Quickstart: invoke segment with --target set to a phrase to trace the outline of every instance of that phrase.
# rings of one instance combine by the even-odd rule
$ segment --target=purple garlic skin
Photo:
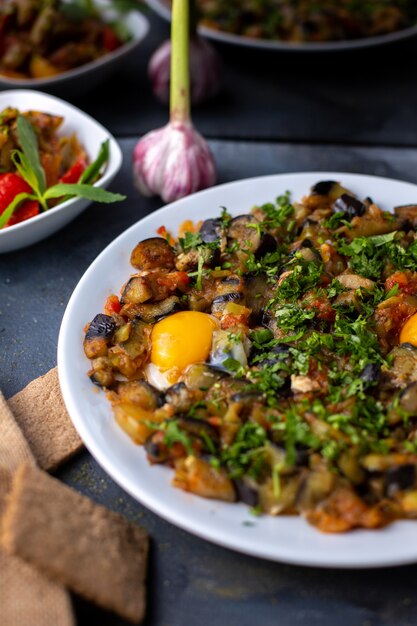
[[[162,128],[149,132],[137,143],[133,155],[133,177],[135,186],[145,196],[159,195],[166,202],[172,202],[195,192],[214,185],[216,181],[216,172],[213,156],[205,140],[194,128],[190,122],[183,122],[175,121]]]
[[[198,36],[190,38],[190,72],[191,104],[199,104],[212,97],[217,93],[220,87],[223,71],[223,66],[220,56],[212,45]],[[166,41],[155,51],[150,60],[148,70],[154,95],[161,102],[165,104],[169,103],[170,92],[171,41]]]

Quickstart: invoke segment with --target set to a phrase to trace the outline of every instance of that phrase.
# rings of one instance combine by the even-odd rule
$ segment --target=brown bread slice
[[[52,581],[31,565],[16,557],[0,550],[0,626],[75,626],[75,621],[72,610],[71,602],[68,592],[58,583]]]
[[[0,547],[0,626],[21,626],[25,625],[36,626],[75,626],[75,622],[68,592],[58,583],[52,581],[28,563],[13,555],[7,553]],[[7,403],[0,390],[0,519],[7,502],[7,495],[12,487],[13,473],[23,463],[36,464],[19,427],[16,423]]]
[[[143,619],[145,611],[145,582],[148,548],[148,538],[147,533],[118,514],[98,505],[35,467],[26,464],[20,467],[15,474],[3,520],[2,546],[8,551],[33,564],[52,578],[61,582],[73,591],[135,623]]]
[[[19,426],[23,433],[39,466],[48,471],[52,471],[83,448],[83,444],[70,419],[62,398],[58,377],[56,366],[46,374],[29,383],[25,388],[7,401]]]

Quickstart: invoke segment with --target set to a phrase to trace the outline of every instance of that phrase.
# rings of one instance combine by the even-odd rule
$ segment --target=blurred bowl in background
[[[118,69],[136,50],[144,40],[149,30],[149,22],[140,11],[130,11],[122,14],[109,7],[107,0],[96,0],[96,4],[102,8],[102,15],[107,22],[117,19],[131,36],[130,40],[115,50],[101,57],[94,61],[80,66],[74,69],[46,78],[12,78],[0,75],[0,90],[28,88],[39,89],[65,97],[71,97],[80,95],[95,88]]]

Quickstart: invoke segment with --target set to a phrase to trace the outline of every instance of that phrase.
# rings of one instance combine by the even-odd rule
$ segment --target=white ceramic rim
[[[254,39],[221,31],[202,26],[198,29],[201,34],[210,39],[223,43],[242,46],[246,47],[287,52],[329,52],[354,50],[388,44],[407,39],[417,35],[417,25],[392,33],[359,39],[329,42],[316,42],[296,43],[273,41],[262,39]],[[167,21],[171,21],[171,12],[164,0],[146,0],[149,6],[159,15]]]
[[[107,135],[110,142],[110,157],[108,165],[103,175],[93,185],[104,188],[109,180],[113,178],[119,170],[121,166],[123,158],[121,150],[116,140],[108,130],[91,116],[73,105],[62,99],[43,92],[27,89],[0,91],[0,111],[2,108],[1,100],[10,98],[11,94],[28,97],[28,103],[34,94],[40,96],[53,103],[58,103],[66,107],[80,115],[90,123]],[[0,230],[0,237],[11,237],[10,233],[27,228],[36,221],[37,222],[49,219],[51,215],[66,210],[79,201],[79,198],[74,198],[56,206],[48,211],[41,213],[29,219]]]
[[[93,434],[88,418],[80,407],[81,390],[72,385],[73,373],[80,366],[68,356],[74,343],[72,318],[77,312],[80,298],[103,261],[109,255],[114,254],[116,260],[121,258],[119,246],[135,232],[139,241],[141,228],[148,226],[154,229],[164,223],[164,216],[180,207],[183,202],[192,203],[203,198],[205,206],[222,204],[221,200],[210,201],[210,197],[222,196],[224,191],[233,191],[243,184],[259,186],[260,190],[265,183],[276,182],[277,194],[290,188],[300,180],[307,179],[305,185],[310,185],[319,180],[338,180],[353,191],[356,184],[373,182],[374,190],[385,185],[401,187],[411,203],[417,195],[417,185],[410,183],[381,177],[339,172],[303,172],[260,177],[227,183],[201,192],[161,208],[133,225],[107,246],[86,271],[71,296],[63,318],[58,341],[58,367],[60,384],[64,400],[71,419],[89,451],[109,475],[128,493],[158,515],[181,528],[214,543],[240,552],[270,560],[314,567],[349,568],[373,568],[409,564],[417,561],[417,521],[399,521],[383,529],[371,531],[360,530],[342,535],[324,535],[298,517],[287,516],[273,517],[265,516],[260,519],[263,529],[271,530],[271,524],[276,524],[273,535],[279,537],[288,528],[287,523],[296,525],[296,533],[290,533],[292,542],[281,543],[278,548],[263,541],[261,529],[261,545],[256,537],[256,530],[243,530],[245,523],[240,521],[241,526],[230,528],[223,524],[225,515],[228,519],[242,518],[249,508],[241,504],[226,504],[202,499],[171,488],[176,494],[173,508],[152,487],[152,477],[156,478],[156,488],[160,482],[160,472],[167,472],[166,480],[170,477],[170,471],[164,467],[147,467],[156,474],[145,472],[146,488],[141,491],[135,481],[127,478],[115,462],[108,459]],[[213,530],[212,521],[219,509],[223,528]],[[197,525],[189,520],[189,512],[198,517],[202,510],[208,512]],[[389,548],[401,537],[401,550]],[[308,545],[311,537],[315,548],[310,551],[304,547],[305,541]],[[125,435],[126,445],[139,448]],[[240,511],[242,517],[230,513],[231,507]],[[372,556],[366,552],[372,543]],[[352,552],[351,537],[354,543],[356,552]],[[195,220],[199,219],[198,212],[191,216]],[[89,361],[85,358],[85,372]],[[384,554],[384,545],[390,554]],[[399,204],[409,203],[401,200]]]
[[[114,51],[81,66],[56,75],[51,77],[39,79],[35,78],[12,78],[0,74],[0,88],[32,88],[39,89],[43,87],[51,87],[67,81],[73,78],[83,78],[83,76],[126,55],[132,50],[142,43],[149,31],[149,22],[145,16],[138,11],[131,11],[122,16],[124,24],[128,25],[130,20],[134,20],[138,23],[137,32],[130,30],[132,40],[124,44]]]

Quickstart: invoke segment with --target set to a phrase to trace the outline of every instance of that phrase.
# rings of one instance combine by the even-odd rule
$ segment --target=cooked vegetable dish
[[[417,8],[413,0],[374,0],[370,3],[354,0],[260,0],[198,0],[197,4],[200,10],[203,25],[213,29],[220,30],[251,38],[287,41],[292,42],[319,42],[358,39],[391,33],[411,26],[417,22]]]
[[[166,464],[174,469],[173,485],[203,497],[248,503],[254,513],[299,514],[323,532],[343,532],[357,527],[378,528],[400,518],[417,518],[417,205],[399,206],[391,214],[380,209],[371,198],[361,199],[336,181],[321,181],[298,203],[287,194],[234,218],[226,211],[199,224],[184,223],[176,240],[161,226],[159,236],[139,242],[130,256],[135,271],[121,289],[120,296],[112,295],[86,329],[84,351],[93,364],[89,374],[92,382],[106,389],[117,421],[136,443],[144,445],[150,463]]]
[[[91,0],[83,0],[67,2],[60,0],[2,0],[0,8],[0,74],[13,78],[22,79],[32,78],[39,79],[50,77],[89,63],[120,47],[125,40],[126,34],[121,32],[117,24],[108,24],[104,22],[98,10]]]
[[[17,109],[9,107],[0,113],[0,229],[9,227],[34,217],[67,200],[77,197],[86,198],[91,201],[109,203],[122,200],[126,197],[94,186],[108,163],[110,152],[108,139],[103,142],[94,161],[90,163],[88,155],[78,139],[76,133],[66,136],[58,135],[58,130],[64,121],[63,117],[37,111],[27,111],[21,114]]]
[[[68,136],[58,136],[58,130],[64,121],[62,117],[38,111],[27,111],[21,115],[29,122],[36,133],[38,141],[40,162],[44,170],[47,186],[53,186],[59,182],[76,183],[83,172],[87,167],[89,160],[84,148],[78,140],[75,134]],[[7,108],[0,113],[0,216],[18,194],[32,191],[27,182],[18,174],[16,165],[11,158],[20,147],[17,124],[20,111],[14,108]],[[28,200],[17,209],[5,225],[10,226],[39,214],[41,209],[38,202],[33,200]]]

